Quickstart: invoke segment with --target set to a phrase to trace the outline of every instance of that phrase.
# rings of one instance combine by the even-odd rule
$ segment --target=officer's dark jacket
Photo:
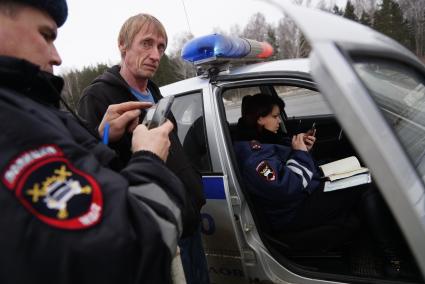
[[[256,208],[261,212],[273,231],[282,231],[286,225],[290,224],[300,206],[309,195],[320,186],[319,176],[312,158],[308,152],[299,150],[293,150],[290,146],[278,144],[268,144],[274,140],[284,141],[280,138],[272,139],[273,133],[266,133],[260,136],[254,134],[250,135],[249,130],[245,128],[241,129],[241,121],[239,121],[239,139],[233,144],[239,167]],[[248,140],[242,140],[243,137]],[[256,140],[247,138],[256,138]]]
[[[181,212],[188,204],[183,186],[179,180],[155,154],[145,151],[137,152],[130,159],[129,164],[118,173],[109,166],[114,163],[115,153],[92,136],[69,114],[59,110],[59,93],[63,85],[62,79],[41,71],[38,67],[23,60],[0,56],[0,149],[1,153],[0,166],[1,179],[0,184],[0,283],[171,283],[170,270],[171,257],[175,254],[176,244],[182,230]]]
[[[78,106],[78,113],[89,125],[92,129],[96,129],[99,125],[109,105],[138,100],[131,94],[129,86],[119,73],[121,67],[117,66],[113,66],[96,79],[84,90]],[[199,211],[205,203],[205,198],[203,192],[202,182],[200,173],[194,167],[185,154],[177,135],[176,123],[174,123],[174,129],[170,137],[171,144],[169,156],[166,164],[182,181],[187,191],[192,198],[195,209],[192,215],[192,221],[184,224],[184,235],[189,235],[198,227],[199,221]],[[132,133],[127,133],[116,143],[110,145],[117,153],[124,165],[127,163],[131,154],[131,145]],[[149,80],[148,87],[156,101],[162,98],[160,91],[153,82]]]

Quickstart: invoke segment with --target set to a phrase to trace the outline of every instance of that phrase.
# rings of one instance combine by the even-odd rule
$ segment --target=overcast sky
[[[71,69],[92,65],[99,63],[114,64],[119,63],[119,54],[117,46],[117,38],[120,27],[127,18],[139,13],[150,13],[159,19],[164,25],[167,31],[169,39],[169,49],[171,49],[175,38],[185,32],[189,31],[196,36],[200,36],[212,33],[217,27],[227,31],[236,24],[242,27],[246,25],[250,17],[257,12],[261,12],[269,23],[276,24],[282,15],[272,7],[259,0],[125,0],[113,1],[97,0],[68,0],[69,13],[67,21],[59,30],[59,35],[55,43],[63,61],[61,67],[56,68],[55,73],[63,73]],[[332,3],[345,0],[326,0]],[[186,19],[184,6],[188,17]]]

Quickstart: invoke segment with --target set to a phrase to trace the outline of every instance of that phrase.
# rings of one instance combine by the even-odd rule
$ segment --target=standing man
[[[110,141],[116,141],[127,131],[133,131],[130,159],[126,167],[119,168],[113,151],[99,142],[98,138],[82,127],[74,117],[59,110],[60,94],[64,80],[53,75],[53,66],[62,63],[54,44],[58,27],[65,22],[67,15],[67,5],[65,0],[1,0],[0,5],[0,150],[0,283],[171,283],[170,267],[182,230],[182,216],[188,205],[185,191],[179,179],[165,166],[170,142],[168,136],[173,127],[171,121],[149,132],[143,125],[136,126],[141,110],[150,104],[135,102],[109,106],[98,130],[101,136],[106,122],[110,125]]]
[[[84,118],[93,129],[97,128],[109,105],[131,101],[138,101],[155,103],[162,97],[158,88],[150,79],[154,76],[167,45],[167,36],[164,26],[154,17],[147,14],[138,14],[128,19],[121,28],[118,39],[118,45],[121,55],[121,65],[114,66],[96,79],[84,90],[83,95],[79,103],[79,115]],[[208,271],[200,237],[200,209],[206,203],[203,194],[201,177],[186,156],[177,135],[176,130],[170,134],[170,155],[167,161],[167,166],[180,178],[191,198],[195,210],[192,215],[192,222],[185,224],[183,236],[179,243],[186,280],[190,283],[209,283],[208,276]],[[124,165],[130,160],[132,133],[127,133],[118,141],[110,145],[117,153]]]

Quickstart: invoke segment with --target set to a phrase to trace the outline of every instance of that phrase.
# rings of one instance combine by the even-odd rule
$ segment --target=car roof
[[[217,74],[220,76],[225,77],[228,81],[231,77],[240,78],[246,75],[246,77],[258,74],[263,74],[269,72],[277,72],[300,73],[309,74],[310,70],[309,61],[308,59],[285,59],[287,60],[266,61],[268,62],[255,63],[236,67],[231,67]],[[187,92],[191,90],[203,88],[211,80],[206,76],[201,74],[200,76],[184,80],[161,87],[161,93],[165,96],[174,94]]]
[[[238,67],[232,69],[227,73],[223,72],[219,75],[238,75],[252,73],[258,73],[279,71],[296,72],[309,73],[310,69],[309,60],[307,59],[287,59],[285,60],[280,60],[263,62],[254,64],[250,64]]]

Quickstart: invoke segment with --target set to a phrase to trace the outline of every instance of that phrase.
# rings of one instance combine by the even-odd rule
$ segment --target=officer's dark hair
[[[247,126],[256,129],[258,129],[257,121],[260,117],[264,117],[271,113],[274,106],[278,106],[281,112],[284,107],[284,102],[278,97],[273,96],[260,93],[258,93],[252,96],[246,96],[242,99],[241,114]]]

